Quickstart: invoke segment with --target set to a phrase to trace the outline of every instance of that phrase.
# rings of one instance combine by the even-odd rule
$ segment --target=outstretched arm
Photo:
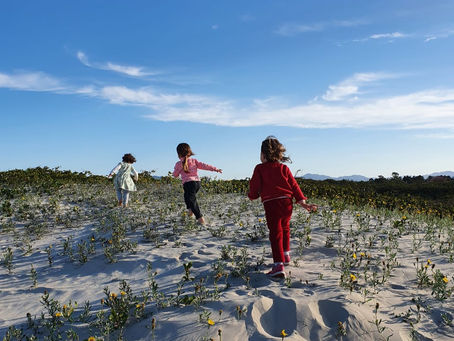
[[[296,203],[298,204],[308,211],[311,212],[316,212],[318,208],[318,206],[314,204],[308,204],[307,205],[306,200],[301,200]]]
[[[222,173],[222,169],[219,169],[215,167],[199,161],[197,160],[196,159],[196,164],[198,169],[204,170],[213,171],[220,173]]]
[[[296,180],[293,176],[290,170],[287,166],[284,166],[287,174],[286,173],[288,181],[288,182],[292,190],[294,196],[297,202],[299,202],[307,199],[302,192]]]
[[[261,187],[261,176],[259,172],[256,167],[254,170],[252,178],[250,179],[249,186],[248,199],[253,200],[258,199],[260,197]]]
[[[119,163],[112,169],[113,170],[109,173],[108,178],[110,178],[115,174],[118,172],[121,167],[121,163]]]
[[[293,192],[293,194],[298,204],[308,211],[313,212],[317,211],[317,205],[311,204],[307,204],[306,201],[307,199],[302,192],[296,180],[293,176],[291,172],[287,166],[288,178],[288,180]]]
[[[132,167],[132,171],[131,172],[133,177],[135,181],[138,181],[138,174],[136,170],[135,171],[134,167]]]

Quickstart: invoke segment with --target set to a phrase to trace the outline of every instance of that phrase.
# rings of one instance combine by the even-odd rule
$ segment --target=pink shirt
[[[189,157],[188,160],[188,168],[189,172],[186,173],[183,169],[183,162],[184,158],[182,158],[176,163],[174,168],[173,175],[175,177],[181,176],[182,182],[183,184],[189,181],[200,181],[197,171],[198,169],[211,171],[215,171],[219,170],[215,167],[204,163],[197,160],[193,158]]]

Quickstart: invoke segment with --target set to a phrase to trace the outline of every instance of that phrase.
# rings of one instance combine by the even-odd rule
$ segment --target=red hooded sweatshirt
[[[300,188],[288,167],[280,162],[265,162],[256,166],[249,184],[249,191],[248,196],[251,200],[256,199],[260,196],[263,203],[264,202],[274,199],[286,197],[291,198],[295,198],[297,202],[303,200],[307,199],[303,194]]]

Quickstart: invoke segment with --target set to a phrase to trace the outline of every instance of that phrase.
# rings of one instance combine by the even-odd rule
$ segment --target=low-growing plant
[[[387,330],[388,330],[392,333],[390,335],[386,336],[386,340],[389,340],[393,335],[392,331],[389,327],[385,327],[381,318],[378,318],[379,303],[377,302],[375,306],[374,313],[374,320],[372,321],[368,321],[372,324],[375,325],[376,329],[380,335],[384,335],[382,334]]]
[[[433,269],[434,265],[429,258],[426,262],[419,262],[419,258],[416,258],[416,263],[415,265],[416,269],[416,273],[417,283],[419,288],[428,287],[432,286],[432,281],[429,276],[428,271],[429,268]]]
[[[438,268],[433,275],[432,289],[432,293],[431,293],[436,299],[441,301],[444,300],[448,299],[451,295],[454,289],[454,287],[448,288],[448,284],[449,280]]]
[[[48,245],[45,249],[45,253],[46,251],[49,267],[51,267],[53,263],[52,246],[52,244]]]
[[[9,274],[11,274],[14,267],[13,262],[13,251],[9,246],[4,253],[2,255],[2,265],[7,269]]]
[[[34,267],[32,263],[31,265],[30,274],[32,282],[32,287],[36,287],[37,283],[37,272]]]

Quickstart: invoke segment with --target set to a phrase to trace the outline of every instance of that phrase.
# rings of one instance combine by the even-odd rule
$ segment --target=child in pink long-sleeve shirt
[[[175,177],[181,176],[184,192],[184,198],[189,215],[194,214],[198,222],[203,225],[205,221],[201,213],[197,202],[196,195],[200,188],[200,180],[197,171],[198,169],[218,172],[222,174],[222,170],[210,165],[201,162],[191,157],[194,154],[187,143],[180,143],[177,147],[177,153],[180,160],[175,165],[173,175]]]

